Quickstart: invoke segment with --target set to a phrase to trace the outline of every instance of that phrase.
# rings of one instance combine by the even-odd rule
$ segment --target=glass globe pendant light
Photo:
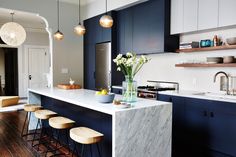
[[[79,24],[78,25],[74,27],[74,32],[78,35],[83,35],[87,32],[86,31],[85,27],[81,24],[80,13],[81,13],[80,10],[80,0],[79,0],[79,4],[78,2],[79,8]]]
[[[58,29],[54,34],[54,39],[58,40],[62,40],[64,37],[63,33],[61,31],[60,33],[59,26],[59,21],[60,23],[59,18],[59,0],[57,0],[57,15],[58,21],[57,20],[58,24],[57,22],[58,26],[57,24],[58,28]]]
[[[111,16],[107,14],[107,0],[106,1],[106,14],[101,17],[99,21],[100,25],[105,28],[111,28],[113,25],[113,20]]]
[[[11,13],[12,18],[12,22],[5,23],[1,28],[0,31],[0,36],[3,41],[8,45],[16,47],[21,45],[25,41],[26,37],[26,32],[24,28],[19,24],[15,22],[13,22],[13,19],[14,13]]]

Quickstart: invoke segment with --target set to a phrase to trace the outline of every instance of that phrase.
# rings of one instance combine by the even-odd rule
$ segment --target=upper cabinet
[[[183,32],[183,27],[184,23],[183,25],[184,5],[184,0],[172,0],[171,3],[171,34],[178,34]]]
[[[219,0],[219,27],[226,26],[235,25],[236,23],[236,16],[235,18],[236,12],[236,0]]]
[[[202,30],[206,29],[217,28],[218,26],[218,11],[219,5],[218,0],[199,0],[198,17],[198,30]]]
[[[117,45],[118,53],[125,53],[129,51],[133,51],[139,54],[164,53],[162,52],[175,52],[175,49],[178,48],[179,40],[179,36],[170,36],[170,0],[150,0],[148,1],[129,8],[124,9],[119,11],[117,15],[117,39],[118,43]]]
[[[235,7],[236,5],[236,1],[234,0],[171,0],[171,34],[178,34],[197,31],[216,28],[220,27],[236,25],[236,18],[233,16],[236,15],[236,11]]]
[[[197,16],[198,18],[198,0],[184,0],[184,13],[183,22],[184,28],[184,32],[189,32],[197,30],[197,25],[198,21]]]

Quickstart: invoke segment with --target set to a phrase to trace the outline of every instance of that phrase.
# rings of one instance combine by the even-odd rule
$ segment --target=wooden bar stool
[[[75,123],[76,122],[72,120],[65,117],[57,116],[59,117],[54,117],[49,119],[49,124],[52,128],[57,130],[56,141],[56,146],[55,146],[56,148],[49,151],[49,149],[47,152],[45,156],[47,156],[47,153],[50,152],[54,152],[60,149],[61,147],[62,149],[62,143],[61,145],[60,137],[62,136],[61,133],[62,130],[66,131],[66,136],[67,146],[69,151],[68,154],[55,154],[52,156],[59,155],[66,155],[70,154],[70,147],[68,135],[69,135],[69,129],[72,128]],[[58,144],[60,145],[58,148]]]
[[[44,120],[48,120],[48,119],[57,115],[58,114],[50,110],[44,109],[43,110],[39,110],[35,111],[35,117],[38,119],[36,127],[34,136],[32,142],[32,146],[34,146],[38,145],[38,149],[39,151],[39,146],[41,143],[42,137],[44,130],[44,126],[43,128],[42,121]],[[35,138],[37,130],[39,125],[40,125],[41,129],[40,133],[39,142],[38,144],[34,145],[33,144],[36,139]]]
[[[82,144],[81,157],[84,155],[84,146],[86,145],[90,145],[90,149],[91,157],[92,157],[92,144],[96,144],[99,156],[101,157],[101,154],[98,143],[103,139],[104,135],[96,131],[86,127],[78,127],[70,130],[70,138],[76,142],[80,144]],[[73,152],[76,151],[78,155],[78,153],[76,147],[76,143],[74,143],[74,148]]]
[[[28,129],[31,117],[31,113],[36,111],[42,108],[42,106],[35,104],[27,104],[25,105],[24,106],[24,111],[25,111],[27,112],[25,118],[23,126],[21,133],[21,137],[31,135],[34,133],[29,133],[29,129]],[[25,133],[24,134],[26,124],[27,123],[27,132]],[[28,119],[28,124],[27,122],[27,118]],[[28,118],[29,117],[29,120]]]

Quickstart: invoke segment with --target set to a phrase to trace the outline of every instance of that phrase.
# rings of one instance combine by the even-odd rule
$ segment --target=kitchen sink
[[[228,99],[235,99],[236,101],[236,96],[223,94],[222,93],[218,93],[204,92],[195,92],[197,93],[193,93],[193,95],[202,96],[210,97],[213,98]]]

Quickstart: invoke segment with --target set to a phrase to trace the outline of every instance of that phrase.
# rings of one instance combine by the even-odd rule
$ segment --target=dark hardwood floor
[[[39,150],[38,152],[36,148],[31,147],[31,142],[26,142],[26,139],[21,138],[20,133],[24,122],[25,114],[27,114],[23,111],[17,111],[13,112],[10,112],[0,113],[0,157],[23,157],[46,156],[44,155],[46,154],[41,152],[45,152],[46,148],[44,145],[40,145]],[[64,148],[60,151],[63,153],[68,153],[68,149]],[[48,156],[53,155],[52,153],[48,153]],[[51,147],[55,146],[52,142]],[[28,137],[28,139],[32,138],[33,137]],[[72,155],[68,155],[66,156],[70,156]],[[36,143],[37,145],[37,140]]]

